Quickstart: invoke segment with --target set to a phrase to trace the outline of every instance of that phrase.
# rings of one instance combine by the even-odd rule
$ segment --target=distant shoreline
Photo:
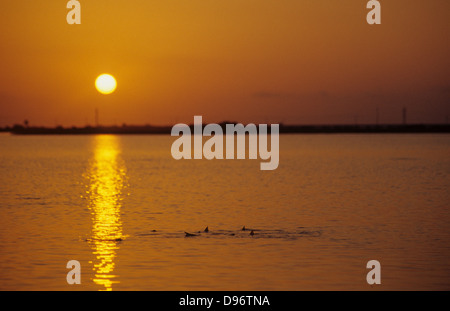
[[[361,133],[365,134],[376,133],[384,133],[388,134],[401,133],[450,133],[450,124],[431,124],[383,125],[295,125],[286,125],[280,124],[280,134],[330,134]],[[173,126],[124,126],[72,127],[68,128],[60,127],[53,128],[45,127],[27,127],[19,125],[9,128],[4,128],[0,129],[1,132],[8,132],[15,135],[82,135],[105,134],[116,134],[120,135],[139,134],[157,134],[170,135]],[[226,123],[221,123],[223,129]],[[189,126],[193,129],[193,125]]]

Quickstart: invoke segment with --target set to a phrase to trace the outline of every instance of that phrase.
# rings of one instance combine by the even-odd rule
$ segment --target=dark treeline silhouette
[[[280,124],[280,134],[293,134],[297,133],[312,134],[328,134],[351,133],[450,133],[450,124],[397,124],[375,125],[372,124],[364,125],[288,125]],[[149,125],[141,126],[124,125],[120,126],[102,126],[94,127],[90,126],[80,127],[69,127],[65,128],[61,126],[51,128],[49,127],[38,127],[19,125],[15,125],[11,127],[0,128],[0,131],[7,132],[18,135],[76,135],[99,134],[170,134],[173,126],[153,126]],[[237,122],[222,122],[220,124],[224,133],[226,132],[225,124],[237,124]],[[190,124],[191,132],[193,133],[194,126]],[[268,128],[270,134],[270,126]]]

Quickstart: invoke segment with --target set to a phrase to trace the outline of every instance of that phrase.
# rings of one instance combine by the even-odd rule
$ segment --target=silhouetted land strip
[[[329,134],[352,133],[450,133],[450,124],[421,124],[399,125],[286,125],[280,124],[280,134],[294,134],[298,133],[305,134]],[[170,134],[173,126],[125,126],[73,127],[68,128],[58,127],[54,128],[42,127],[27,127],[20,125],[16,125],[10,128],[2,128],[1,131],[19,135],[78,135],[101,134]],[[225,134],[225,124],[237,124],[234,122],[220,123]],[[190,125],[192,134],[193,132],[193,125]]]

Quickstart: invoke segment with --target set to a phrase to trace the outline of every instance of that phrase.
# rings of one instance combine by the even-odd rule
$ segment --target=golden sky
[[[381,123],[401,123],[401,110],[405,105],[408,110],[408,122],[424,122],[443,123],[450,114],[450,23],[448,19],[450,0],[381,0],[382,8],[381,25],[367,25],[366,20],[366,0],[331,1],[327,0],[152,0],[81,0],[81,25],[68,25],[66,21],[66,1],[1,1],[0,9],[0,126],[11,125],[28,119],[31,125],[63,126],[94,124],[94,109],[99,108],[101,124],[172,124],[176,122],[193,123],[193,115],[202,115],[205,123],[227,120],[246,122],[315,124],[320,123],[375,123],[375,112],[378,106]],[[116,91],[109,95],[101,95],[94,87],[95,77],[104,72],[115,75],[118,85]]]

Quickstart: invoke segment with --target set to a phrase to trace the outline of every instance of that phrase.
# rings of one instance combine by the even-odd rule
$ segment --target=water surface
[[[276,171],[260,171],[260,160],[173,160],[169,151],[174,138],[167,136],[115,136],[111,135],[85,136],[13,136],[2,134],[0,140],[0,290],[341,290],[372,289],[366,282],[366,263],[373,258],[381,262],[382,270],[382,289],[450,289],[450,191],[450,135],[280,135],[280,165]],[[73,258],[81,263],[81,285],[68,285],[66,263]],[[243,226],[255,230],[255,236],[241,230]],[[185,231],[200,235],[185,238]],[[208,225],[210,232],[201,232]]]

